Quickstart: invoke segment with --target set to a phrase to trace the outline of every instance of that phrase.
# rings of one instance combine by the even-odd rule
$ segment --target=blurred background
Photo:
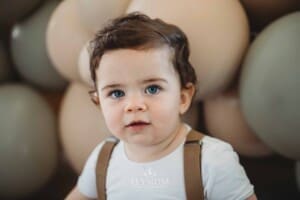
[[[250,180],[254,185],[258,199],[267,200],[287,199],[292,200],[300,200],[300,16],[300,0],[209,0],[62,0],[0,0],[0,199],[63,199],[75,184],[89,154],[109,133],[104,123],[101,110],[93,105],[87,93],[92,87],[89,71],[89,55],[87,49],[88,42],[93,36],[108,20],[133,11],[140,11],[152,17],[158,17],[181,28],[189,38],[191,53],[191,60],[198,77],[198,92],[191,109],[183,118],[188,123],[197,130],[229,142],[237,152]]]

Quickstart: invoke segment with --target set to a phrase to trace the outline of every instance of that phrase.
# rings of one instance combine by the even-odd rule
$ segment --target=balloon
[[[29,14],[32,10],[34,10],[41,1],[42,0],[1,0],[0,3],[0,26],[3,25],[10,25],[21,19],[25,16]]]
[[[232,90],[232,91],[221,94],[215,98],[209,99],[204,102],[205,118],[206,125],[208,129],[212,136],[219,138],[231,144],[233,147],[239,154],[247,156],[256,156],[254,157],[270,155],[272,153],[271,149],[264,144],[253,132],[249,127],[245,121],[242,113],[240,107],[240,100],[236,91]]]
[[[31,83],[38,87],[48,90],[59,91],[63,90],[67,83],[60,75],[53,66],[47,55],[46,48],[45,39],[47,24],[51,14],[58,4],[58,2],[54,1],[48,1],[38,10],[31,16],[20,23],[15,25],[12,32],[11,41],[13,59],[17,69],[22,77],[27,80]]]
[[[89,43],[87,43],[81,50],[80,55],[78,61],[78,67],[79,73],[81,80],[81,82],[85,84],[89,87],[93,88],[94,86],[93,79],[92,81],[89,63],[90,61],[88,50],[87,48],[88,48]]]
[[[240,89],[242,109],[248,124],[261,139],[265,143],[275,151],[287,157],[300,160],[300,134],[298,134],[300,127],[300,109],[299,105],[300,99],[300,81],[299,77],[300,73],[300,58],[299,54],[300,44],[300,12],[297,12],[281,18],[270,25],[255,39],[248,52],[242,67]]]
[[[60,3],[53,13],[48,24],[46,35],[46,40],[47,50],[50,58],[54,65],[57,69],[59,73],[69,80],[80,80],[77,65],[79,55],[80,51],[86,42],[90,39],[92,35],[83,27],[81,23],[78,15],[78,11],[77,0],[65,0]]]
[[[239,1],[233,0],[224,1],[212,0],[208,1],[200,0],[194,0],[176,1],[176,3],[172,0],[157,1],[147,0],[132,0],[127,11],[127,12],[138,11],[142,12],[154,18],[160,18],[165,21],[179,26],[187,35],[190,43],[191,55],[191,61],[196,71],[199,80],[198,91],[196,99],[203,99],[216,94],[224,90],[230,83],[238,68],[249,42],[249,29],[246,15]]]
[[[241,1],[245,8],[250,20],[251,26],[251,28],[255,31],[259,31],[261,30],[267,25],[278,18],[295,11],[300,10],[300,1],[298,0],[241,0]]]
[[[96,145],[109,135],[109,131],[106,127],[102,114],[98,107],[93,104],[89,97],[88,93],[88,89],[83,84],[73,82],[69,87],[64,96],[61,108],[59,123],[60,123],[60,136],[63,148],[67,159],[75,171],[79,174],[83,168],[87,158]]]
[[[121,15],[125,12],[130,1],[131,0],[108,0],[110,1],[104,0],[78,0],[79,12],[80,17],[81,21],[91,32],[95,33],[107,23],[107,21],[113,18],[117,17]]]
[[[0,196],[3,198],[17,198],[26,196],[38,190],[48,181],[55,171],[58,159],[58,155],[57,128],[54,114],[42,97],[30,88],[24,85],[4,85],[0,87],[0,153],[1,166],[0,171]]]

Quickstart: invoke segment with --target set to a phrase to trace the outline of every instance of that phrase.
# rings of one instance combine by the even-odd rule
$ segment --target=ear
[[[180,110],[180,114],[184,114],[187,111],[191,104],[193,97],[195,93],[195,87],[193,83],[187,83],[185,88],[183,88],[181,89],[181,93]]]
[[[98,94],[96,90],[91,90],[93,91],[89,91],[89,94],[92,101],[95,105],[99,105],[99,103],[100,103]]]

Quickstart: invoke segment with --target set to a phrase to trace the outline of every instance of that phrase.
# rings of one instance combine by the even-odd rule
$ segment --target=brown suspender
[[[184,170],[185,184],[186,194],[187,200],[204,200],[203,185],[202,186],[201,164],[201,140],[204,136],[202,134],[193,130],[191,130],[187,137],[184,148]]]
[[[107,139],[103,146],[99,154],[96,167],[96,179],[98,198],[100,200],[106,200],[106,183],[107,171],[110,158],[114,148],[118,142],[119,141],[115,138],[111,137]]]
[[[203,138],[203,134],[195,131],[196,130],[191,130],[188,135],[185,143],[184,150],[184,167],[185,185],[187,200],[203,200],[204,198],[201,171],[201,139]],[[110,158],[112,153],[115,146],[118,142],[118,140],[114,138],[107,139],[102,148],[98,157],[96,169],[96,178],[98,198],[100,200],[106,200],[106,184],[107,170]]]

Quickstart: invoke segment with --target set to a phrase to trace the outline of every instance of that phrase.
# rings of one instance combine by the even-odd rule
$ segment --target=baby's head
[[[112,134],[122,140],[131,143],[146,145],[158,144],[173,136],[176,131],[180,126],[181,122],[180,116],[187,111],[194,95],[196,79],[194,70],[188,60],[189,56],[188,42],[186,36],[178,27],[166,23],[158,19],[151,19],[144,15],[137,13],[133,13],[115,20],[99,32],[91,43],[92,50],[90,64],[92,78],[94,82],[96,91],[92,93],[92,99],[96,104],[100,104],[101,110],[107,126]]]
[[[91,76],[95,86],[97,89],[97,81],[96,70],[98,69],[102,56],[107,52],[113,50],[123,49],[146,50],[167,46],[170,50],[172,63],[175,70],[179,75],[181,87],[185,88],[189,82],[196,85],[196,77],[195,72],[189,60],[189,47],[186,35],[175,25],[165,23],[165,22],[159,19],[152,19],[145,15],[137,12],[134,12],[114,20],[103,29],[97,33],[97,34],[90,44],[91,53],[90,64]]]

